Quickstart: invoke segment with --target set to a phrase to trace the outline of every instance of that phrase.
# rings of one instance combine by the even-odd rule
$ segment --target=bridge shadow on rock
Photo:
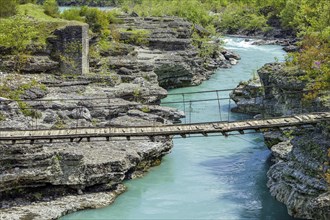
[[[215,175],[219,183],[223,184],[229,187],[229,191],[222,193],[218,196],[219,201],[227,201],[230,203],[234,203],[238,210],[239,215],[239,219],[250,219],[273,220],[290,220],[297,219],[288,215],[285,205],[279,202],[272,197],[266,185],[267,179],[266,174],[271,164],[270,157],[270,151],[264,146],[262,138],[255,138],[255,144],[250,142],[250,146],[246,148],[242,151],[233,155],[220,157],[202,162],[201,165],[205,167],[213,175]]]

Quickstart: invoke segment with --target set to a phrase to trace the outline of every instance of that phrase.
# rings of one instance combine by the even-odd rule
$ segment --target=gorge
[[[304,108],[306,96],[295,95],[295,91],[303,91],[307,85],[297,79],[303,73],[279,63],[284,60],[284,51],[277,45],[263,45],[266,41],[243,38],[224,38],[226,47],[222,48],[218,39],[201,40],[203,36],[209,34],[208,30],[183,18],[169,16],[159,17],[140,17],[137,13],[123,14],[116,16],[116,22],[108,25],[111,35],[94,34],[90,30],[99,31],[92,22],[88,32],[85,24],[53,19],[50,28],[60,24],[48,39],[45,46],[33,44],[28,47],[29,53],[18,56],[12,48],[1,47],[0,73],[0,126],[1,130],[54,129],[84,127],[102,127],[138,125],[158,125],[181,122],[217,121],[220,117],[238,120],[262,114],[277,115],[296,113],[300,111],[329,111],[329,100],[326,90]],[[118,139],[107,142],[74,141],[59,143],[36,143],[32,144],[0,143],[0,219],[56,219],[69,213],[84,209],[99,208],[114,204],[106,208],[80,212],[65,216],[61,219],[97,219],[218,218],[292,219],[291,216],[310,219],[329,219],[329,212],[329,134],[329,123],[313,127],[307,126],[294,129],[280,129],[276,131],[264,131],[264,138],[259,134],[236,135],[227,137],[216,136],[181,139],[167,137],[157,138],[156,143],[146,138],[135,140]],[[220,105],[214,101],[187,105],[167,104],[183,98],[172,94],[178,93],[235,88],[232,92],[220,93],[221,98],[231,97],[237,105],[228,100]],[[207,98],[203,93],[184,96],[186,100]],[[274,40],[271,44],[283,43],[297,51],[297,46],[289,45],[292,41]],[[289,216],[284,205],[276,201],[273,197],[287,205]],[[78,44],[69,41],[79,37]],[[78,13],[89,13],[87,8]],[[34,23],[36,18],[29,17]],[[262,102],[266,108],[260,108]],[[114,199],[126,190],[124,194]]]

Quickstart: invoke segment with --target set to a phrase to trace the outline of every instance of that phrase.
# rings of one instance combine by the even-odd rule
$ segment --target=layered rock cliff
[[[329,122],[315,126],[305,126],[297,128],[286,128],[275,131],[264,131],[265,142],[272,152],[274,162],[267,174],[268,178],[268,186],[272,195],[278,200],[286,204],[289,214],[297,218],[312,219],[330,219],[330,183],[329,179],[330,169],[329,165],[330,159],[329,151],[330,149]],[[238,106],[232,111],[242,112],[261,117],[288,115],[299,113],[315,111],[324,111],[329,109],[329,96],[321,92],[316,100],[308,100],[303,96],[309,92],[305,90],[306,82],[300,81],[298,77],[302,74],[297,69],[291,69],[280,63],[267,64],[258,70],[258,76],[246,82],[242,82],[233,92],[231,96]]]
[[[79,58],[79,71],[72,73],[70,68],[69,74],[62,71],[66,64],[75,64],[69,61],[70,56],[66,54],[67,59],[53,51],[55,45],[61,45],[61,37],[49,38],[49,47],[31,54],[24,61],[24,65],[19,67],[20,72],[16,73],[17,61],[14,56],[7,54],[1,55],[0,66],[2,70],[0,77],[0,93],[10,99],[0,98],[0,130],[17,129],[54,129],[83,127],[94,127],[137,125],[157,125],[179,121],[184,115],[180,111],[159,105],[160,99],[166,97],[167,91],[162,86],[167,88],[198,84],[205,80],[219,67],[230,67],[240,57],[224,49],[206,57],[200,57],[197,50],[192,44],[191,36],[193,25],[179,18],[144,18],[124,16],[120,18],[123,22],[115,27],[110,27],[113,32],[118,31],[118,39],[113,39],[109,47],[100,47],[98,37],[86,38],[85,33],[79,41],[83,47],[88,39],[91,46],[88,66]],[[122,184],[123,180],[140,176],[151,167],[159,164],[163,156],[170,152],[172,145],[171,139],[163,137],[152,141],[146,138],[130,141],[124,139],[83,141],[75,140],[70,142],[36,143],[32,144],[7,142],[0,144],[0,219],[55,219],[67,213],[82,209],[103,207],[113,202],[116,196],[125,190]],[[143,44],[135,39],[133,30],[146,34]],[[67,27],[56,31],[60,37],[60,32],[71,28]],[[89,66],[89,72],[84,70]]]

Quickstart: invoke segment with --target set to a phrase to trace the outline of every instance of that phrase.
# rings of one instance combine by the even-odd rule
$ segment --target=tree
[[[17,12],[17,4],[16,0],[0,0],[0,18],[3,17],[7,17],[15,15]]]
[[[59,15],[59,8],[56,0],[45,0],[44,4],[43,5],[45,13],[46,14],[53,17],[58,17]]]

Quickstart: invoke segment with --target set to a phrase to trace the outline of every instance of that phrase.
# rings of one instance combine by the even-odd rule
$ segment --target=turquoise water
[[[286,207],[271,197],[266,186],[266,173],[269,167],[268,160],[270,153],[263,143],[263,137],[259,134],[246,134],[226,137],[220,136],[206,137],[174,138],[174,147],[172,153],[164,157],[162,164],[158,167],[153,168],[144,178],[125,182],[129,190],[117,198],[114,204],[102,209],[82,211],[65,216],[62,220],[75,219],[213,219],[243,219],[278,220],[293,219],[287,214]],[[227,39],[227,48],[233,49],[241,55],[242,59],[239,64],[230,69],[221,69],[208,81],[197,87],[183,88],[169,91],[173,93],[234,88],[239,81],[249,79],[254,71],[265,63],[274,61],[274,57],[282,60],[284,53],[279,46],[254,46],[242,39]],[[192,105],[173,104],[172,106],[182,109],[186,109],[187,116],[185,120],[194,122],[220,120],[217,101],[211,101],[202,104],[192,103]],[[216,98],[216,93],[200,94],[186,95],[184,100],[207,98]],[[228,118],[228,99],[221,103],[221,117],[224,119]],[[248,116],[233,113],[229,114],[231,120],[241,119]],[[183,96],[169,96],[165,101],[181,100]],[[228,96],[228,92],[218,94],[223,98]]]

